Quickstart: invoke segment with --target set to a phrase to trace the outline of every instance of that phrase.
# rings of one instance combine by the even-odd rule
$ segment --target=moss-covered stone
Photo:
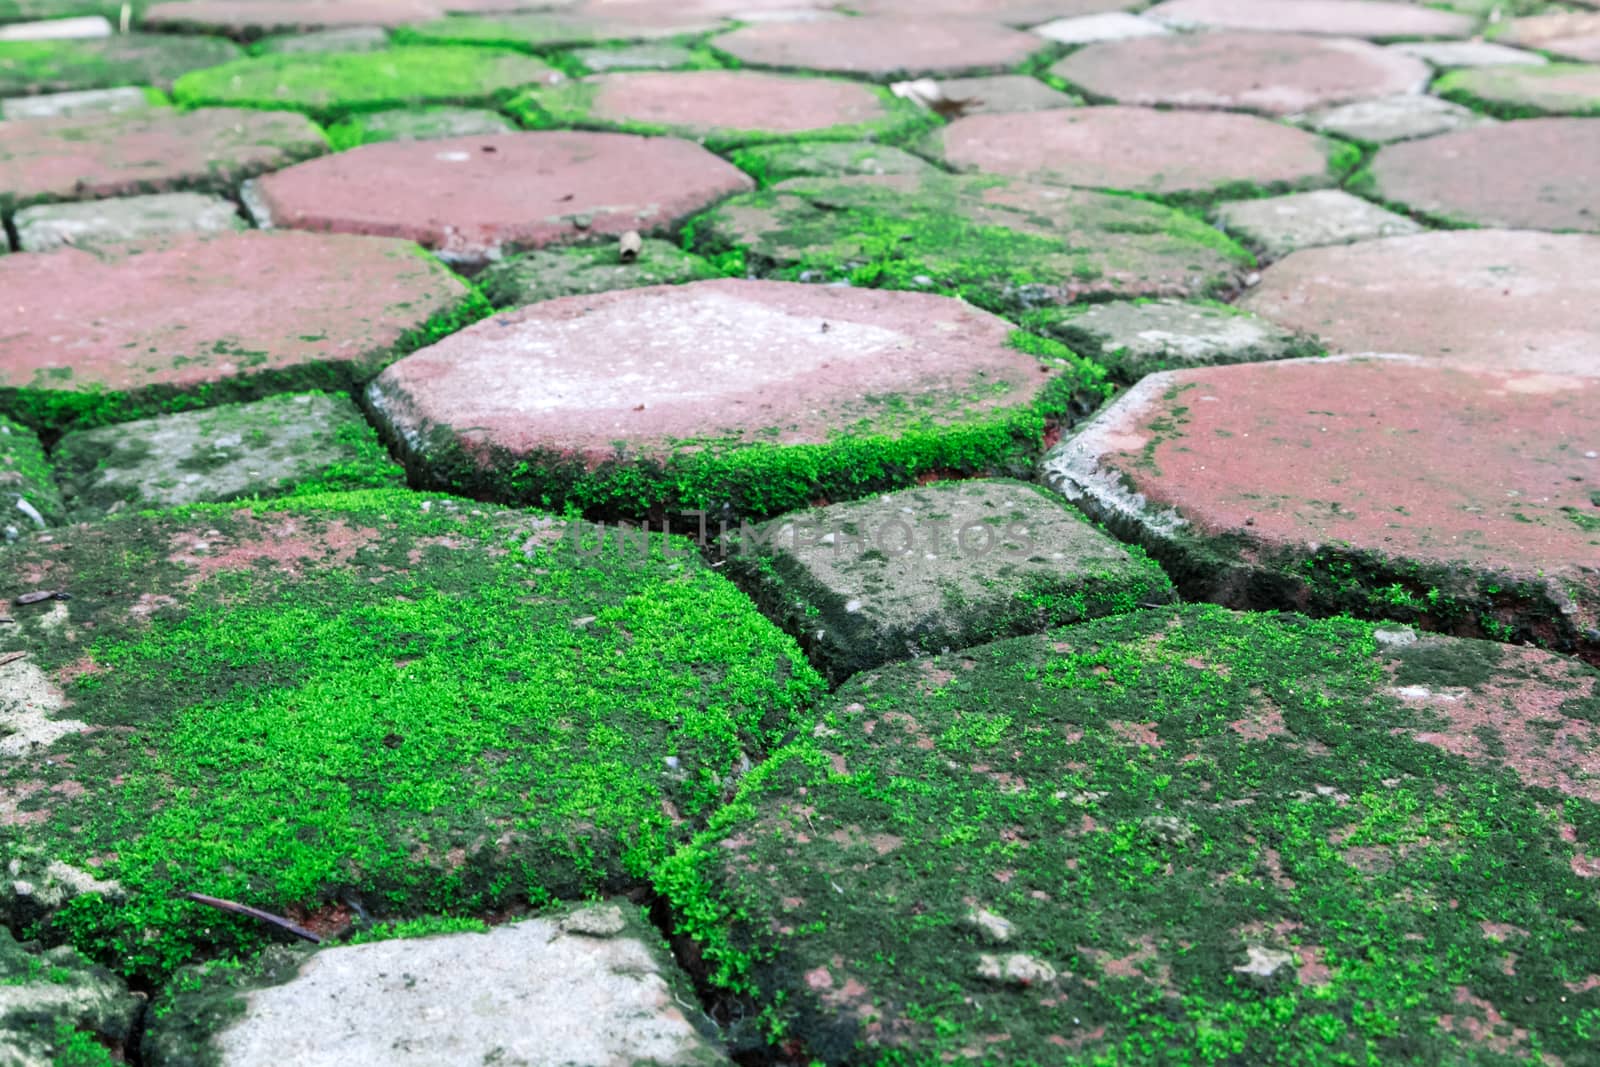
[[[598,293],[618,289],[691,282],[719,276],[719,271],[709,262],[666,241],[652,238],[643,240],[635,258],[625,263],[620,257],[619,245],[611,243],[540,251],[516,255],[491,265],[473,279],[490,303],[496,307],[519,307],[563,296]]]
[[[335,28],[309,33],[276,35],[263,38],[250,46],[250,54],[305,53],[340,52],[346,53],[378,51],[389,45],[389,32],[380,26]]]
[[[1600,116],[1600,64],[1552,63],[1544,66],[1503,66],[1466,69],[1448,72],[1434,84],[1434,92],[1446,98],[1504,118],[1520,118],[1544,115]]]
[[[230,62],[241,54],[237,46],[221,38],[163,36],[133,34],[100,39],[0,42],[0,96],[6,96],[140,85],[170,86],[183,73]]]
[[[64,517],[63,504],[52,476],[52,470],[40,441],[30,429],[0,415],[0,542],[13,540],[23,532],[58,522]]]
[[[104,968],[94,965],[69,946],[44,951],[38,944],[19,944],[5,927],[0,924],[0,1051],[10,1067],[110,1067],[123,1061],[143,1006],[142,998],[129,992],[125,984]]]
[[[646,41],[703,36],[727,25],[721,18],[667,10],[652,12],[635,6],[626,18],[606,16],[602,5],[598,13],[553,11],[483,16],[459,15],[402,27],[395,32],[398,40],[409,43],[493,46],[541,52],[613,41]]]
[[[776,142],[739,148],[729,155],[730,161],[753,176],[762,187],[794,177],[830,177],[902,175],[934,175],[938,169],[919,157],[896,147],[868,142]]]
[[[642,43],[616,46],[575,49],[571,54],[587,71],[597,73],[615,70],[638,69],[661,70],[681,69],[704,65],[704,55],[685,45],[667,43]]]
[[[353,114],[328,129],[328,138],[335,150],[342,150],[364,144],[396,140],[427,140],[508,132],[516,129],[515,124],[497,112],[481,108],[429,107],[416,109],[399,109]]]

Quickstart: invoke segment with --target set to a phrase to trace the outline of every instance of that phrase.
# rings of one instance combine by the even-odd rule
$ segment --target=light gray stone
[[[100,16],[86,16],[17,23],[0,26],[0,42],[107,38],[112,35],[112,26],[108,20]]]
[[[1167,34],[1173,32],[1170,28],[1160,23],[1124,12],[1107,12],[1099,14],[1058,19],[1032,28],[1032,32],[1062,44],[1077,45]]]
[[[415,141],[498,134],[514,131],[518,128],[510,119],[491,110],[472,108],[443,106],[415,109],[395,109],[353,115],[331,129],[330,135],[335,147],[389,141]]]
[[[694,54],[690,49],[677,45],[653,43],[642,43],[619,48],[588,48],[575,50],[572,54],[589,70],[597,73],[615,70],[639,69],[654,70],[668,70],[686,66],[694,60]]]
[[[338,28],[303,34],[291,34],[267,37],[256,44],[256,51],[263,53],[369,52],[386,48],[389,42],[388,31],[376,25]]]
[[[148,109],[155,105],[147,91],[137,87],[121,87],[108,89],[76,91],[0,100],[0,118],[11,120],[63,117],[92,114],[121,113]]]
[[[15,223],[20,251],[43,252],[66,246],[104,246],[158,236],[185,233],[215,233],[243,229],[245,225],[234,204],[224,198],[196,193],[173,193],[34,206],[16,212]]]
[[[1422,95],[1400,95],[1348,104],[1295,116],[1290,120],[1322,132],[1378,144],[1418,138],[1489,123],[1494,121],[1457,104],[1434,97]]]
[[[1235,972],[1252,979],[1266,980],[1271,978],[1283,969],[1294,965],[1294,957],[1292,953],[1282,950],[1252,944],[1246,946],[1246,962],[1233,968]]]
[[[1540,54],[1490,42],[1475,41],[1462,41],[1411,42],[1391,46],[1394,50],[1422,59],[1436,67],[1446,69],[1487,66],[1512,65],[1542,66],[1548,64],[1548,59]]]
[[[1036,111],[1045,109],[1078,106],[1081,102],[1072,96],[1052,88],[1034,78],[1022,75],[997,75],[997,76],[949,79],[937,82],[940,100],[951,102],[962,101],[961,112],[965,114]]]
[[[128,1041],[142,1005],[142,998],[129,992],[124,983],[108,971],[92,964],[69,946],[42,951],[35,946],[18,944],[4,926],[0,926],[0,1062],[7,1067],[43,1067],[68,1062],[60,1036],[63,1025],[75,1034],[89,1034],[110,1049],[120,1051]]]
[[[1362,240],[1419,233],[1424,229],[1416,222],[1340,190],[1321,190],[1278,197],[1225,202],[1215,208],[1215,220],[1232,235],[1276,260],[1300,248],[1349,243]]]

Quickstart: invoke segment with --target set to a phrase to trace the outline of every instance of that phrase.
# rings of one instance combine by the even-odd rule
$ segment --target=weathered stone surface
[[[467,290],[447,269],[406,242],[298,233],[251,233],[181,238],[132,254],[75,250],[0,257],[0,284],[9,310],[0,345],[0,406],[35,424],[113,421],[147,413],[176,394],[201,391],[209,403],[245,398],[282,383],[338,387],[365,380],[394,356],[406,335],[459,308]]]
[[[93,39],[110,37],[112,30],[111,24],[102,16],[86,16],[0,25],[0,42],[73,39]]]
[[[1170,601],[1171,583],[1158,567],[1099,532],[1045,491],[1025,483],[997,479],[942,483],[791,514],[770,521],[760,535],[742,538],[729,557],[729,569],[766,613],[794,636],[832,682],[893,660],[943,652],[1076,621]]]
[[[1600,568],[1595,567],[1600,537],[1600,380],[1530,371],[1463,370],[1410,356],[1366,360],[1296,361],[1168,372],[1145,379],[1044,460],[1043,478],[1081,507],[1186,575],[1185,592],[1237,607],[1279,601],[1416,620],[1466,633],[1538,639],[1600,660]],[[1492,438],[1474,428],[1495,425]]]
[[[1509,122],[1382,149],[1371,163],[1372,188],[1383,198],[1431,216],[1474,225],[1509,228],[1600,232],[1600,126],[1591,120],[1554,118]]]
[[[1051,68],[1052,73],[1097,96],[1125,104],[1246,110],[1276,115],[1393,94],[1421,92],[1429,80],[1429,67],[1420,60],[1398,54],[1364,41],[1274,33],[1216,32],[1158,36],[1093,44],[1071,54]]]
[[[852,81],[742,70],[701,70],[669,72],[627,72],[597,75],[524,94],[509,106],[527,125],[558,128],[607,127],[628,132],[678,136],[697,140],[715,149],[783,138],[854,140],[902,137],[927,125],[927,118],[914,103],[896,98],[885,89]]]
[[[228,193],[244,178],[327,151],[327,142],[320,130],[303,116],[292,113],[218,108],[183,113],[166,108],[120,114],[95,114],[59,119],[34,119],[9,123],[0,151],[0,211],[36,202],[126,196],[184,188]]]
[[[403,360],[375,381],[366,395],[382,426],[402,447],[409,469],[432,484],[493,493],[499,498],[585,505],[597,511],[632,514],[689,507],[761,518],[818,500],[906,485],[924,470],[1011,472],[1039,445],[1047,418],[1067,418],[1077,394],[1102,392],[1085,369],[1062,353],[1035,357],[1012,345],[1011,324],[954,300],[922,294],[725,279],[556,300],[494,317]]]
[[[58,442],[53,456],[67,506],[75,520],[82,521],[127,508],[155,508],[278,496],[293,492],[324,492],[403,486],[403,471],[388,458],[371,427],[346,397],[319,393],[285,394],[246,404],[228,405],[68,433]]]
[[[497,112],[485,109],[452,107],[429,107],[356,113],[329,128],[329,141],[338,149],[386,141],[411,141],[498,134],[516,131],[517,127],[512,121]]]
[[[1264,319],[1225,304],[1210,302],[1146,301],[1115,301],[1039,310],[1025,320],[1029,327],[1060,340],[1073,350],[1103,366],[1119,381],[1134,382],[1148,374],[1173,368],[1260,361],[1321,355],[1321,348],[1311,337],[1284,329]]]
[[[331,29],[303,34],[290,34],[268,37],[257,42],[252,50],[257,54],[335,52],[359,52],[381,50],[389,45],[389,32],[380,26],[353,26],[346,28]]]
[[[291,228],[407,237],[458,263],[482,263],[508,252],[635,230],[657,235],[717,199],[752,187],[751,179],[701,147],[681,140],[608,133],[545,131],[431,141],[372,144],[271,174],[253,184],[249,204],[259,223]],[[375,181],[386,189],[382,199],[371,196]]]
[[[1079,190],[988,178],[890,176],[881,178],[791,179],[768,190],[728,201],[697,220],[694,240],[707,254],[741,255],[746,270],[804,281],[849,279],[859,284],[948,292],[997,311],[1115,296],[1204,295],[1233,287],[1250,261],[1248,255],[1201,222],[1151,202]]]
[[[612,290],[691,282],[718,277],[719,273],[710,263],[666,240],[644,239],[635,259],[623,263],[616,244],[545,250],[516,255],[491,265],[473,279],[493,306],[515,308],[565,296],[600,293]]]
[[[1410,219],[1339,190],[1322,190],[1279,197],[1228,202],[1217,205],[1213,216],[1223,229],[1274,260],[1299,249],[1420,233],[1424,228]]]
[[[45,253],[67,245],[83,247],[115,244],[159,236],[186,233],[216,233],[244,229],[244,222],[231,200],[197,193],[171,193],[73,203],[40,205],[18,211],[13,219],[20,251]]]
[[[1600,12],[1560,12],[1519,18],[1498,29],[1494,36],[1496,41],[1551,53],[1561,58],[1586,62],[1600,62]]]
[[[1555,375],[1596,375],[1592,338],[1600,327],[1600,237],[1497,231],[1468,231],[1424,234],[1297,252],[1265,270],[1260,283],[1243,296],[1240,305],[1286,326],[1316,334],[1335,352],[1397,352],[1438,358],[1456,366],[1527,369]]]
[[[1031,28],[1034,33],[1061,44],[1078,45],[1169,34],[1173,31],[1161,23],[1120,11],[1059,19]]]
[[[567,915],[528,919],[481,932],[459,932],[297,952],[277,948],[247,968],[206,964],[185,973],[150,1034],[155,1067],[213,1061],[221,1067],[272,1067],[289,1062],[315,1067],[361,1064],[511,1063],[540,1066],[647,1063],[661,1067],[718,1067],[732,1062],[690,1022],[682,1006],[692,1004],[693,992],[653,928],[639,920],[637,907],[625,901],[579,909]],[[219,1008],[232,1000],[241,1017],[229,1020]],[[310,1016],[319,1019],[317,1027],[299,1025]]]
[[[1043,44],[1037,37],[990,22],[919,16],[914,19],[890,16],[854,18],[842,23],[829,20],[798,22],[772,22],[745,26],[712,39],[713,46],[747,65],[856,75],[884,81],[921,76],[952,76],[998,72],[1020,63]]]
[[[9,1064],[24,1066],[121,1061],[122,1053],[131,1045],[144,998],[129,992],[125,984],[108,970],[93,964],[69,946],[44,951],[36,943],[19,945],[8,930],[0,926],[0,1048]],[[105,1059],[89,1060],[90,1051]],[[8,811],[0,806],[0,818]]]
[[[504,15],[476,16],[455,16],[405,27],[396,34],[403,41],[432,44],[496,45],[541,51],[615,41],[647,41],[708,34],[729,27],[724,19],[671,5],[655,6],[630,6],[617,14],[608,13],[606,5],[596,7]]]
[[[738,167],[754,176],[763,184],[774,183],[792,177],[831,177],[935,174],[938,169],[925,160],[896,147],[866,142],[812,142],[778,143],[751,146],[734,151],[729,157]]]
[[[905,18],[944,17],[981,19],[1022,27],[1031,26],[1054,19],[1125,10],[1139,5],[1138,0],[851,0],[848,9],[869,15],[894,16]]]
[[[228,62],[240,55],[238,47],[224,40],[199,37],[168,37],[131,33],[101,40],[0,42],[0,97],[149,84],[167,89],[184,72]]]
[[[571,54],[591,72],[601,73],[616,70],[640,69],[667,70],[690,65],[695,60],[695,53],[687,47],[665,43],[652,43],[610,48],[595,48],[575,49]]]
[[[9,120],[68,117],[91,114],[117,113],[146,110],[155,105],[148,90],[135,87],[118,88],[47,94],[0,100],[0,119]]]
[[[1422,59],[1436,67],[1448,69],[1485,66],[1518,65],[1541,66],[1548,62],[1545,56],[1495,43],[1475,40],[1471,41],[1444,41],[1403,43],[1389,46],[1396,51]]]
[[[168,0],[150,5],[144,15],[144,25],[163,30],[194,31],[220,33],[247,40],[271,34],[293,34],[335,29],[375,26],[388,27],[440,17],[443,7],[429,0],[225,0]],[[450,6],[459,9],[469,6],[456,0]]]
[[[1226,196],[1231,190],[1260,189],[1278,191],[1335,184],[1338,174],[1353,164],[1357,154],[1314,135],[1254,116],[1228,113],[1195,114],[1126,107],[1093,107],[1076,109],[963,117],[930,137],[931,146],[952,166],[1048,183],[1186,196]]]
[[[1206,28],[1317,34],[1387,40],[1426,37],[1459,38],[1469,36],[1476,25],[1473,17],[1414,4],[1373,0],[1165,0],[1146,10],[1143,16],[1184,28]]]
[[[984,77],[947,79],[937,83],[942,99],[960,103],[960,114],[1025,111],[1078,106],[1081,100],[1052,88],[1034,78],[1022,75],[996,75]]]
[[[0,593],[18,624],[0,628],[0,651],[57,701],[56,737],[0,759],[0,852],[10,865],[0,887],[0,918],[33,923],[135,973],[163,975],[198,956],[226,959],[261,941],[261,925],[182,900],[186,891],[248,902],[335,935],[354,918],[348,886],[381,918],[502,913],[544,901],[640,888],[673,847],[695,832],[752,760],[779,741],[822,687],[797,648],[681,539],[611,554],[579,548],[600,530],[539,515],[400,491],[364,491],[114,517],[0,550]],[[41,588],[74,591],[72,599],[12,605],[18,593]],[[531,1015],[496,1006],[486,1012],[527,1033]],[[584,1013],[553,1008],[548,1017],[586,1025]],[[343,1025],[301,1027],[306,1035],[343,1033]],[[450,1019],[468,1011],[457,993]]]
[[[21,534],[61,521],[64,516],[64,509],[42,444],[32,431],[0,415],[0,543],[15,541]]]
[[[357,53],[271,54],[230,63],[186,75],[173,86],[175,99],[184,106],[228,106],[277,107],[303,111],[327,121],[350,112],[435,104],[469,105],[493,102],[529,85],[550,85],[564,80],[564,76],[536,58],[511,51],[465,47],[416,46]]]
[[[1600,64],[1552,63],[1542,67],[1487,67],[1453,71],[1443,76],[1434,86],[1434,91],[1448,98],[1506,117],[1519,117],[1544,114],[1589,116],[1600,115]]]
[[[1487,124],[1493,121],[1457,104],[1434,97],[1412,94],[1346,104],[1295,117],[1295,121],[1323,132],[1365,142],[1381,144],[1432,136],[1438,134]]]

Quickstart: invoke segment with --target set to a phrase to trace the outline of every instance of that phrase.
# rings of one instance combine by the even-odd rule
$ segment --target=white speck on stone
[[[622,932],[626,926],[626,920],[620,907],[615,904],[603,904],[583,908],[572,913],[558,923],[561,930],[567,933],[591,937],[609,937]]]
[[[1010,941],[1016,934],[1016,925],[1003,917],[986,909],[978,908],[968,913],[966,917],[967,924],[976,929],[991,941],[1002,943]]]
[[[1292,954],[1281,950],[1271,949],[1257,945],[1248,945],[1246,949],[1247,955],[1247,962],[1233,968],[1235,972],[1258,978],[1270,978],[1285,966],[1292,966],[1294,958]]]
[[[460,151],[444,151],[435,154],[436,159],[446,162],[464,162],[468,161],[472,158],[469,153]]]
[[[1026,954],[1016,953],[1002,957],[986,954],[979,955],[976,972],[978,977],[1001,984],[1017,986],[1026,986],[1048,984],[1056,980],[1058,973],[1052,965]]]
[[[16,758],[50,745],[66,735],[83,732],[89,728],[83,721],[53,717],[68,706],[64,694],[50,680],[43,670],[25,657],[0,666],[0,758]],[[51,611],[58,607],[65,615],[65,606],[58,602]]]
[[[1414,643],[1418,640],[1416,632],[1407,626],[1399,629],[1382,629],[1374,631],[1374,640],[1381,647],[1395,648],[1404,647]]]
[[[847,602],[844,610],[848,613],[854,614],[860,612],[862,608],[862,602],[858,599],[854,599]]]

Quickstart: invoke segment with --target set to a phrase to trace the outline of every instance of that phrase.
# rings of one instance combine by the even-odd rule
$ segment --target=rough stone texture
[[[1434,91],[1448,98],[1506,117],[1519,117],[1542,114],[1589,116],[1600,115],[1600,64],[1553,63],[1540,67],[1491,67],[1451,71],[1435,82]]]
[[[1459,367],[1534,369],[1552,375],[1596,375],[1592,338],[1600,327],[1600,237],[1499,231],[1467,231],[1424,234],[1297,252],[1263,271],[1261,282],[1242,297],[1241,306],[1289,327],[1318,335],[1334,352],[1397,352],[1437,358]]]
[[[1322,610],[1359,610],[1476,634],[1533,638],[1600,659],[1600,504],[1600,380],[1530,371],[1464,370],[1411,357],[1297,361],[1175,371],[1147,378],[1045,459],[1045,481],[1124,536],[1131,536],[1186,577],[1183,591],[1232,606],[1250,606],[1261,594]]]
[[[1468,15],[1432,9],[1424,5],[1376,0],[1167,0],[1146,10],[1143,15],[1175,26],[1331,35],[1386,40],[1426,37],[1456,38],[1469,36],[1477,21]]]
[[[0,405],[47,422],[125,418],[172,394],[203,389],[210,403],[242,398],[273,383],[343,384],[366,379],[391,358],[405,334],[456,308],[467,293],[462,283],[407,242],[324,235],[248,233],[174,238],[163,246],[124,256],[75,250],[0,257],[0,287],[5,290],[9,313],[0,345]]]
[[[18,945],[9,931],[0,926],[0,1019],[0,1049],[7,1064],[28,1067],[73,1063],[118,1062],[131,1041],[144,998],[129,992],[125,984],[108,970],[95,965],[68,946],[44,951],[37,942]],[[96,1051],[104,1060],[83,1059],[90,1048]],[[108,1057],[113,1049],[119,1056],[116,1062]]]
[[[779,143],[743,147],[730,155],[731,161],[763,183],[777,182],[792,177],[832,177],[936,174],[937,170],[932,164],[899,148],[867,142],[815,142]]]
[[[1398,54],[1363,41],[1272,33],[1216,32],[1148,37],[1094,44],[1076,51],[1052,67],[1052,73],[1094,95],[1125,104],[1245,110],[1277,115],[1391,94],[1421,92],[1429,80],[1429,67],[1420,60]]]
[[[0,211],[38,202],[124,196],[187,188],[229,193],[243,178],[325,152],[328,144],[321,131],[301,114],[215,108],[182,113],[164,108],[141,112],[11,122],[0,148]]]
[[[168,89],[182,73],[227,62],[240,55],[238,47],[229,42],[212,38],[168,37],[131,33],[101,40],[83,40],[0,43],[0,97],[137,85],[152,85]]]
[[[1504,228],[1600,232],[1600,136],[1600,124],[1591,120],[1551,118],[1509,122],[1382,149],[1371,163],[1372,186],[1379,196],[1418,212],[1459,223]]]
[[[1600,12],[1562,12],[1514,19],[1494,34],[1496,40],[1503,43],[1548,52],[1561,58],[1586,62],[1600,62]]]
[[[69,117],[91,114],[119,113],[147,110],[155,105],[148,91],[137,87],[118,88],[49,94],[0,100],[0,119],[11,120]]]
[[[211,1061],[222,1067],[275,1067],[288,1062],[313,1067],[379,1064],[411,1065],[505,1063],[542,1067],[647,1063],[659,1067],[725,1067],[732,1062],[690,1021],[681,1005],[694,1003],[688,981],[677,973],[658,933],[638,918],[636,906],[624,902],[581,909],[564,919],[542,916],[478,932],[384,941],[295,954],[278,948],[247,977],[222,966],[199,967],[184,977],[202,988],[170,997],[171,1012],[151,1028],[155,1067]],[[236,1021],[211,1021],[225,997],[244,1000],[243,1016]],[[596,914],[615,921],[614,933],[587,933],[581,921]],[[320,1020],[316,1027],[299,1025],[310,1016]],[[197,1014],[207,1021],[199,1027],[189,1020]]]
[[[513,256],[489,266],[473,280],[495,307],[519,307],[565,296],[600,293],[612,290],[691,282],[719,277],[719,273],[710,263],[666,240],[645,239],[632,262],[622,262],[617,243],[540,251]]]
[[[196,193],[173,193],[73,203],[43,205],[19,210],[13,219],[20,252],[46,252],[65,246],[89,247],[135,241],[151,237],[185,233],[216,233],[244,229],[244,222],[231,200]]]
[[[1055,42],[1070,45],[1079,45],[1168,34],[1173,32],[1163,24],[1124,12],[1109,12],[1100,14],[1058,19],[1032,28],[1032,32]]]
[[[1422,59],[1436,67],[1447,69],[1488,66],[1515,65],[1541,66],[1549,62],[1547,58],[1536,53],[1521,50],[1490,42],[1473,40],[1468,41],[1416,42],[1398,44],[1389,46],[1396,51]]]
[[[1043,44],[1036,36],[978,20],[919,16],[914,19],[892,16],[854,18],[842,23],[830,20],[803,22],[771,22],[747,26],[712,39],[713,46],[750,66],[791,68],[861,76],[883,81],[922,76],[938,77],[997,72],[1019,64]]]
[[[85,16],[85,17],[53,19],[33,22],[17,23],[0,26],[0,42],[70,39],[93,39],[110,37],[112,30],[111,24],[102,16]]]
[[[1171,600],[1171,583],[1160,569],[1096,530],[1044,490],[1022,482],[979,480],[943,483],[781,516],[766,525],[762,539],[736,545],[728,566],[767,614],[787,630],[833,683],[889,661],[942,652]]]
[[[1134,382],[1148,374],[1174,368],[1283,359],[1323,354],[1315,340],[1282,328],[1262,318],[1218,302],[1189,303],[1173,301],[1116,301],[1043,310],[1027,318],[1029,327],[1059,339],[1080,354],[1107,368],[1119,381]]]
[[[1340,190],[1321,190],[1279,197],[1228,202],[1217,205],[1214,217],[1224,230],[1275,260],[1301,248],[1349,243],[1383,237],[1407,235],[1423,232],[1421,224]]]
[[[64,516],[64,509],[42,443],[29,429],[0,415],[0,543],[13,541],[23,533],[59,522]]]
[[[335,491],[403,486],[403,472],[389,460],[369,425],[346,397],[316,393],[281,395],[246,404],[221,406],[69,433],[58,442],[53,457],[68,509],[77,522],[128,508],[164,508],[204,502],[221,502],[304,491]]]
[[[291,228],[404,237],[418,241],[456,263],[482,263],[508,252],[635,230],[658,235],[709,203],[752,186],[748,177],[699,146],[680,140],[607,133],[547,131],[420,142],[395,142],[368,145],[268,175],[253,185],[250,206],[259,223]],[[373,182],[382,182],[386,196],[372,197]]]
[[[740,249],[747,269],[805,281],[842,278],[899,288],[930,288],[958,294],[991,310],[1008,310],[1114,296],[1205,295],[1234,287],[1250,258],[1206,225],[1162,206],[1129,198],[993,178],[889,176],[880,178],[792,179],[763,192],[733,199],[704,215],[696,224],[696,247],[711,253]]]
[[[1139,0],[850,0],[849,9],[866,15],[896,16],[904,18],[945,17],[982,19],[1022,27],[1035,25],[1049,20],[1125,10],[1139,5]]]
[[[256,43],[253,50],[256,54],[377,51],[389,45],[389,32],[380,26],[354,26],[346,28],[332,29],[299,35],[283,35],[264,38]]]
[[[1256,188],[1276,191],[1335,184],[1338,170],[1348,166],[1335,145],[1314,135],[1254,116],[1226,113],[1195,114],[1126,107],[1093,107],[1065,110],[963,117],[930,138],[934,148],[953,166],[1049,183],[1134,191],[1165,195],[1224,196],[1231,190]]]
[[[960,101],[960,114],[977,114],[999,112],[1032,111],[1053,108],[1078,106],[1081,101],[1046,85],[1034,78],[1021,75],[999,75],[995,76],[943,80],[937,83],[942,98],[947,101]]]
[[[497,112],[485,109],[450,107],[416,108],[357,113],[329,128],[329,139],[335,147],[341,149],[363,144],[387,141],[411,141],[500,134],[518,129],[512,121]]]
[[[148,6],[143,25],[163,30],[214,32],[249,40],[269,34],[286,34],[374,26],[393,26],[435,18],[445,13],[440,5],[429,0],[282,0],[169,0]],[[457,1],[449,5],[458,9],[469,5]]]
[[[590,71],[600,73],[616,70],[638,69],[667,70],[690,65],[695,59],[695,54],[691,49],[675,44],[658,43],[633,45],[616,48],[597,48],[575,49],[571,54]]]
[[[1432,96],[1400,95],[1338,106],[1295,117],[1295,121],[1320,131],[1356,140],[1380,144],[1432,136],[1441,133],[1483,125],[1494,121],[1459,105]]]
[[[497,45],[542,51],[614,41],[647,41],[708,34],[728,27],[724,19],[671,5],[630,7],[614,15],[603,5],[596,8],[508,15],[452,17],[405,27],[396,34],[401,40],[435,44]]]

